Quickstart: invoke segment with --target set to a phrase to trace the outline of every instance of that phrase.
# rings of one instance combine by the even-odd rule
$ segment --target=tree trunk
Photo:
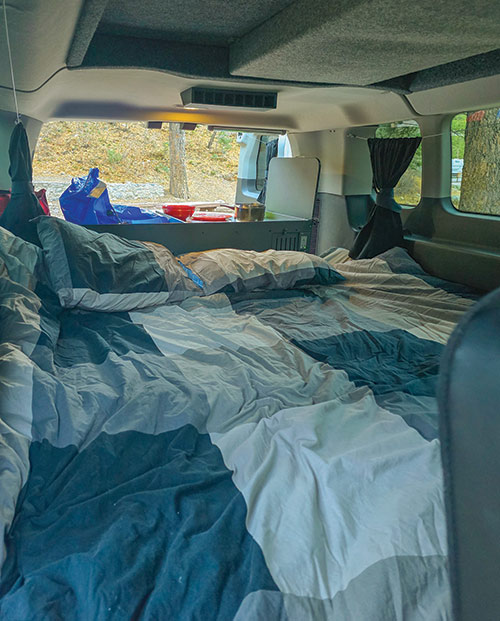
[[[172,195],[178,198],[185,199],[189,198],[188,188],[185,149],[185,132],[180,128],[180,124],[176,123],[169,123],[169,157],[170,183],[169,190]]]
[[[459,208],[462,211],[500,215],[500,118],[497,118],[499,110],[496,108],[468,114],[465,135],[464,160]]]

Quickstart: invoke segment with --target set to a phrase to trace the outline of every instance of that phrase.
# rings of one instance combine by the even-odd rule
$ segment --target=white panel
[[[302,218],[312,218],[320,167],[319,159],[312,157],[278,158],[271,159],[269,168],[268,183],[266,194],[266,207],[267,211],[289,215]]]

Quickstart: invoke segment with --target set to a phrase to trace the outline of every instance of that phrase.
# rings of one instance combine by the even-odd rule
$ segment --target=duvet
[[[336,285],[210,295],[135,311],[106,313],[63,309],[39,272],[38,250],[5,237],[0,258],[0,526],[4,536],[0,590],[0,618],[12,620],[50,619],[301,620],[429,620],[450,618],[446,536],[435,393],[440,355],[454,326],[476,298],[465,289],[427,276],[401,248],[371,260],[352,261],[339,249],[325,257],[346,280]]]

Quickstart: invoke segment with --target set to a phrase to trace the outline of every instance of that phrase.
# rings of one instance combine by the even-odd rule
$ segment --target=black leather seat
[[[460,621],[494,621],[500,618],[500,288],[484,298],[465,315],[453,334],[444,353],[441,368],[439,394],[441,447],[445,481],[451,578],[455,618]]]

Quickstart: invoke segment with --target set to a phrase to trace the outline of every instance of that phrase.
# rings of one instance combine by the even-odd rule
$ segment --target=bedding
[[[179,260],[191,277],[195,276],[201,284],[205,294],[208,295],[219,292],[224,293],[234,293],[259,289],[288,289],[310,284],[319,284],[326,285],[340,282],[343,278],[329,263],[320,257],[302,252],[269,250],[262,252],[226,248],[180,255]]]
[[[4,228],[0,226],[0,277],[16,283],[29,289],[33,289],[36,284],[37,280],[35,275],[41,262],[42,255],[39,247],[28,242],[14,235]]]
[[[124,311],[171,302],[177,302],[201,292],[200,286],[190,279],[169,250],[163,246],[148,242],[131,241],[108,233],[100,234],[61,219],[44,216],[36,219],[38,235],[43,249],[46,270],[53,290],[57,293],[61,304],[64,308],[79,308],[104,311]]]
[[[345,280],[333,284],[188,297],[179,303],[115,313],[61,308],[44,286],[29,289],[1,270],[2,295],[17,301],[0,306],[12,318],[1,353],[0,518],[6,540],[0,586],[0,617],[12,620],[43,619],[340,619],[366,621],[450,619],[446,534],[435,393],[439,356],[458,319],[476,301],[473,292],[428,277],[402,249],[396,249],[372,260],[351,261],[342,249],[324,258]]]

